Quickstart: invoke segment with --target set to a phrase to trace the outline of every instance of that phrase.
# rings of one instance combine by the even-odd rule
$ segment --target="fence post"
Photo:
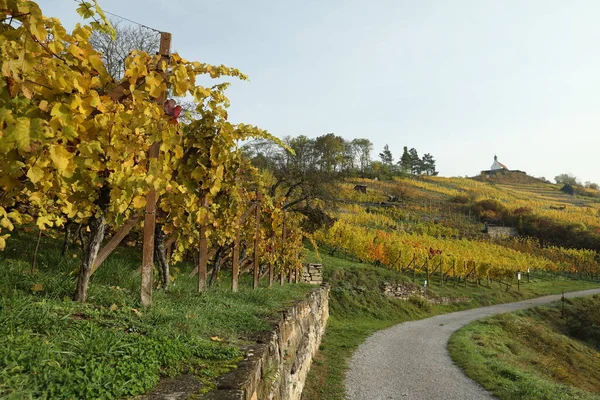
[[[153,263],[154,265],[154,242],[155,228],[156,206],[156,191],[151,187],[146,197],[146,205],[144,222],[142,260],[141,277],[141,301],[144,306],[148,307],[152,305]],[[160,39],[159,54],[163,57],[168,57],[170,53],[171,37],[171,33],[161,32]],[[160,142],[154,142],[151,146],[148,152],[149,163],[154,159],[158,159],[160,146]],[[156,100],[161,104],[165,102],[166,96],[166,91]],[[163,71],[165,76],[167,71]]]
[[[257,200],[255,213],[256,219],[256,230],[254,242],[254,259],[253,282],[253,288],[257,289],[259,285],[259,250],[260,228],[260,215],[261,211],[260,200],[260,194],[257,190],[256,195],[256,202]]]
[[[237,228],[233,246],[232,263],[232,291],[237,293],[239,286],[239,255],[240,233],[241,228],[239,225]]]
[[[201,200],[202,202],[202,207],[205,208],[207,214],[204,219],[200,228],[199,249],[198,279],[198,291],[202,292],[206,291],[207,262],[208,255],[207,240],[206,234],[207,230],[208,216],[208,202],[206,196],[203,196]]]

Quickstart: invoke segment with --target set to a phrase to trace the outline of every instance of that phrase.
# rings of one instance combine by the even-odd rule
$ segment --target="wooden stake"
[[[431,284],[430,277],[429,258],[426,258],[426,282],[427,280],[426,295],[430,294],[429,293],[429,287]]]
[[[136,214],[124,223],[118,231],[112,236],[110,240],[99,252],[96,258],[94,265],[92,269],[91,274],[93,274],[119,244],[135,225],[139,222],[141,218],[141,214]]]
[[[240,233],[241,227],[238,226],[235,237],[233,246],[232,263],[232,291],[237,293],[239,284],[239,253],[240,237]]]
[[[207,264],[208,258],[207,238],[206,235],[208,219],[208,204],[206,196],[204,196],[201,201],[202,201],[202,205],[206,210],[207,214],[204,221],[200,227],[199,250],[198,277],[198,291],[201,293],[206,291]]]
[[[255,207],[256,225],[256,229],[254,241],[254,253],[253,288],[257,289],[259,285],[259,251],[260,229],[260,213],[261,209],[260,204],[260,195],[257,191],[257,202]]]
[[[31,268],[31,273],[32,275],[35,271],[35,267],[37,262],[37,257],[40,243],[42,234],[42,230],[38,228],[38,234],[35,248],[34,252],[33,257]]]
[[[152,294],[154,254],[154,242],[155,228],[156,206],[157,197],[154,188],[151,188],[146,197],[146,206],[144,222],[144,231],[142,260],[141,283],[141,301],[144,306],[148,307],[152,305]],[[171,33],[161,32],[160,37],[160,41],[159,54],[164,57],[168,57],[170,53],[171,37]],[[151,145],[148,153],[149,163],[154,159],[158,159],[160,146],[160,142],[156,142]],[[166,98],[166,91],[157,100],[158,103],[163,104]],[[164,73],[166,77],[166,71]]]

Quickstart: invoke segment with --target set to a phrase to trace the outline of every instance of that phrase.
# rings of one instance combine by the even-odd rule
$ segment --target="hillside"
[[[328,210],[335,223],[314,233],[314,237],[319,244],[327,246],[330,255],[350,255],[361,261],[405,273],[424,273],[428,281],[431,275],[436,274],[445,279],[471,279],[479,283],[483,280],[500,282],[509,287],[518,275],[534,271],[581,278],[596,279],[600,278],[600,261],[598,254],[600,223],[600,203],[585,197],[574,197],[560,192],[557,186],[545,183],[527,184],[501,184],[485,183],[463,178],[418,177],[384,181],[357,179],[344,181],[337,190],[338,202]],[[513,227],[506,237],[492,237],[485,232],[486,227],[493,224]]]
[[[463,178],[417,177],[382,181],[367,179],[346,179],[334,191],[337,202],[326,210],[335,220],[331,226],[319,230],[313,235],[320,247],[320,259],[311,252],[308,259],[323,262],[326,280],[332,285],[331,312],[332,316],[320,355],[316,358],[304,399],[344,399],[344,376],[349,358],[360,343],[375,331],[406,320],[417,319],[449,311],[517,300],[546,294],[597,286],[600,270],[597,253],[589,248],[572,249],[568,243],[560,247],[564,233],[569,241],[581,234],[595,235],[599,227],[598,215],[600,204],[589,198],[574,197],[562,193],[559,186],[540,182],[526,184],[510,182],[496,183]],[[408,288],[424,288],[428,298],[471,299],[468,303],[437,305],[417,295],[403,301],[383,295],[382,290],[390,281]],[[493,240],[483,232],[485,223],[513,226],[519,233],[536,232],[534,228],[539,221],[545,222],[545,233],[553,236],[508,238]],[[364,194],[356,185],[366,186]]]
[[[505,183],[512,184],[510,183],[526,184],[549,183],[542,179],[530,176],[523,172],[519,171],[512,171],[502,170],[496,172],[492,174],[485,173],[472,177],[471,179],[482,182]]]
[[[455,362],[461,366],[467,374],[501,399],[600,399],[600,374],[597,361],[600,354],[600,296],[596,295],[591,297],[565,300],[565,304],[557,303],[520,312],[503,314],[472,323],[455,333],[450,341],[449,348]]]

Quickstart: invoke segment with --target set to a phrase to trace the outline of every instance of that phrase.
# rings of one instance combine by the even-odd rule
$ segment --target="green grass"
[[[230,293],[228,276],[224,276],[215,287],[201,295],[196,292],[196,280],[187,277],[191,266],[185,264],[174,270],[176,276],[169,293],[155,290],[153,308],[143,309],[139,301],[140,277],[136,271],[140,264],[140,249],[120,247],[93,276],[87,304],[74,303],[70,298],[76,284],[72,272],[78,268],[80,256],[75,248],[64,260],[60,255],[60,240],[51,237],[52,232],[42,238],[38,260],[38,270],[31,272],[30,260],[35,243],[31,235],[22,233],[12,236],[5,251],[0,252],[0,388],[0,397],[9,399],[80,398],[116,398],[148,392],[162,377],[175,376],[182,373],[195,373],[210,388],[215,377],[233,368],[241,356],[239,345],[251,342],[256,333],[270,329],[268,318],[304,296],[312,287],[308,285],[289,285],[267,289],[252,290],[246,279],[238,293]]]
[[[308,250],[307,255],[308,260],[321,262],[324,266],[324,279],[331,284],[330,309],[331,316],[319,352],[314,359],[303,395],[303,400],[341,400],[345,398],[345,375],[350,357],[354,351],[368,336],[377,331],[401,322],[429,317],[434,315],[476,307],[520,300],[542,295],[559,293],[563,290],[581,290],[600,286],[596,283],[569,280],[562,278],[556,280],[537,275],[528,283],[523,283],[519,292],[516,284],[507,292],[503,286],[493,282],[489,288],[484,285],[477,287],[470,281],[465,289],[463,282],[456,285],[452,282],[440,288],[438,277],[432,277],[431,295],[455,297],[470,297],[472,302],[452,305],[433,305],[417,299],[410,301],[402,301],[383,295],[380,289],[383,282],[392,282],[412,284],[412,273],[408,276],[382,268],[330,256],[322,249],[319,260],[314,252]],[[422,286],[425,276],[417,276],[417,284]]]
[[[515,399],[531,400],[544,399],[600,399],[600,308],[600,295],[567,300],[563,317],[560,302],[547,306],[500,315],[474,322],[456,332],[450,339],[449,349],[454,361],[464,369],[467,374],[502,400]]]

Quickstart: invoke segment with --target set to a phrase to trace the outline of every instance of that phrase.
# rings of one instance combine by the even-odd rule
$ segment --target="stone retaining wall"
[[[324,333],[329,313],[328,307],[329,285],[323,285],[309,294],[305,299],[281,313],[274,323],[275,329],[259,339],[258,343],[245,347],[246,357],[238,364],[238,368],[218,379],[217,389],[200,397],[203,400],[299,400],[313,357],[317,351]]]
[[[407,300],[414,296],[425,296],[425,291],[423,287],[414,286],[410,286],[402,284],[392,283],[385,282],[382,289],[383,293],[389,296],[397,298],[401,300]]]
[[[316,264],[306,263],[308,264],[303,264],[302,269],[301,282],[313,284],[322,284],[323,280],[322,268],[322,264]]]
[[[487,234],[492,238],[496,239],[510,237],[514,237],[518,236],[518,232],[516,228],[510,227],[492,226],[488,226],[487,229]]]
[[[382,290],[385,295],[391,296],[397,298],[397,299],[406,301],[411,299],[411,297],[418,297],[426,299],[430,304],[444,304],[469,303],[472,299],[465,297],[439,297],[430,295],[427,295],[423,287],[394,283],[385,282],[383,285]]]

